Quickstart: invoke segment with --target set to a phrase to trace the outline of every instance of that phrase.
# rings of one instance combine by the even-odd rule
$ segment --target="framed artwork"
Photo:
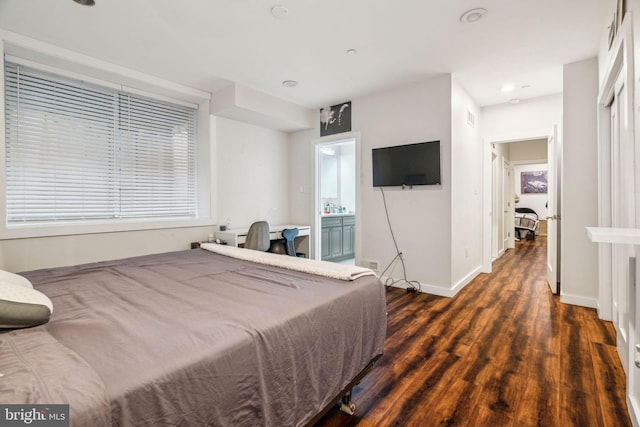
[[[320,136],[326,136],[351,131],[351,101],[329,107],[324,107],[320,109]]]
[[[521,172],[521,194],[546,194],[547,192],[548,181],[547,178],[547,170],[543,171],[525,171]]]

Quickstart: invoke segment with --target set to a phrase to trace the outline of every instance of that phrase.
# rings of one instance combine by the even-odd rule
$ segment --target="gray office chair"
[[[253,223],[250,227],[247,234],[245,243],[243,248],[256,250],[261,251],[265,251],[269,250],[270,246],[270,241],[269,226],[268,222],[264,221],[259,221]]]

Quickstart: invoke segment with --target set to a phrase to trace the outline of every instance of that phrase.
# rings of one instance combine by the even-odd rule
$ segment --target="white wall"
[[[509,148],[510,158],[512,162],[522,162],[547,160],[547,150],[548,142],[546,138],[544,139],[537,139],[533,140],[509,143]]]
[[[348,209],[349,211],[354,212],[356,208],[356,166],[355,143],[343,144],[340,147],[340,176],[340,204]]]
[[[45,268],[73,265],[157,253],[190,249],[190,242],[206,240],[209,233],[215,232],[213,226],[197,227],[105,233],[32,238],[6,240],[0,241],[0,268],[8,271],[19,272]]]
[[[391,222],[398,245],[404,251],[408,279],[422,282],[424,290],[437,293],[436,287],[450,289],[451,285],[451,90],[451,75],[414,83],[354,100],[352,104],[352,123],[362,136],[362,166],[361,170],[362,186],[362,251],[361,258],[378,260],[381,266],[387,265],[396,254],[387,224],[382,197],[379,190],[372,187],[371,149],[381,147],[437,140],[441,140],[441,186],[420,186],[405,190],[394,188],[385,189]],[[402,277],[401,269],[397,268],[392,273],[394,278]]]
[[[478,213],[482,212],[482,140],[480,136],[480,109],[477,105],[458,83],[453,78],[452,82],[451,105],[452,114],[451,121],[452,136],[451,151],[451,266],[451,285],[458,288],[463,286],[479,272],[482,264],[482,216]],[[473,125],[468,122],[469,112],[475,119]]]
[[[245,227],[258,220],[265,220],[272,224],[284,224],[289,222],[288,191],[289,164],[288,135],[283,132],[264,128],[224,118],[218,117],[216,121],[217,135],[217,159],[216,166],[218,179],[217,204],[218,221],[223,225],[229,220],[232,227]]]
[[[524,100],[518,104],[514,105],[508,103],[495,105],[481,108],[483,137],[496,141],[520,139],[525,140],[549,135],[554,124],[560,125],[562,118],[562,94],[548,96]]]
[[[546,205],[548,200],[547,193],[542,194],[534,193],[521,193],[521,173],[531,171],[548,171],[548,166],[547,162],[542,164],[514,165],[514,193],[519,196],[520,200],[515,206],[517,208],[530,208],[536,211],[539,219],[543,219],[547,216],[548,210]]]
[[[289,164],[288,186],[289,202],[289,214],[290,222],[294,224],[313,224],[312,219],[314,180],[313,173],[314,169],[313,162],[313,140],[319,138],[319,113],[316,113],[315,128],[310,130],[296,132],[289,134],[288,148],[290,161]],[[311,239],[311,247],[313,248],[313,239]]]
[[[421,281],[424,290],[444,294],[450,293],[451,282],[451,75],[418,82],[352,100],[352,130],[361,133],[361,163],[360,177],[362,209],[358,214],[362,229],[355,237],[361,241],[361,250],[357,259],[376,260],[383,269],[396,255],[385,216],[381,191],[372,187],[371,154],[372,148],[436,140],[441,140],[442,186],[415,187],[411,190],[385,189],[392,226],[400,248],[404,250],[408,279]],[[290,135],[289,150],[291,160],[289,192],[290,197],[291,221],[309,223],[311,218],[313,179],[312,175],[313,141],[319,139],[319,129],[317,124],[315,130],[298,132]],[[395,277],[402,277],[401,269],[395,268],[391,274]]]
[[[598,225],[597,166],[597,107],[598,85],[598,61],[594,58],[564,66],[563,75],[564,94],[563,111],[563,135],[562,140],[563,152],[561,225],[562,223],[561,257],[561,289],[562,301],[595,307],[598,296],[598,247],[587,238],[585,227]]]

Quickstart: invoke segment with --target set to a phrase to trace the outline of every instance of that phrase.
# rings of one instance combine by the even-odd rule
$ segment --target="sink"
[[[323,212],[321,216],[340,216],[351,215],[355,215],[355,212],[339,213],[325,213]]]

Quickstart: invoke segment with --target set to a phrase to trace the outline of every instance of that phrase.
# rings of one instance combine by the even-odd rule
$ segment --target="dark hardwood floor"
[[[425,294],[409,294],[399,289],[388,289],[388,333],[382,358],[354,391],[356,414],[349,416],[334,408],[318,422],[316,426],[581,426],[631,426],[626,404],[625,376],[615,348],[615,333],[612,323],[598,320],[595,310],[560,303],[559,298],[551,294],[546,282],[546,237],[540,237],[533,241],[521,241],[494,263],[492,275],[482,274],[451,299]]]

